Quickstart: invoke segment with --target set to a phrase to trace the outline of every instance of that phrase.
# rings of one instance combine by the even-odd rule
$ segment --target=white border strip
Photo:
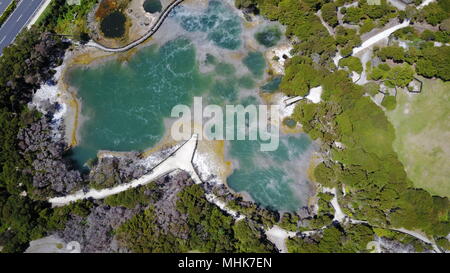
[[[36,12],[29,18],[32,18],[26,25],[28,29],[32,27],[31,26],[35,24],[41,15],[46,9],[48,7],[52,0],[46,0],[45,2],[41,4],[40,8],[38,8]]]

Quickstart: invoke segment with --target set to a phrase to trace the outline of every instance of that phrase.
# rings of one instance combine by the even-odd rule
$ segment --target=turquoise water
[[[215,71],[217,74],[223,76],[227,77],[233,76],[236,72],[234,65],[227,63],[218,63],[220,64],[216,64]]]
[[[140,150],[150,147],[160,140],[164,132],[164,126],[162,118],[169,117],[172,107],[178,104],[190,104],[193,96],[200,94],[205,91],[211,79],[207,76],[200,73],[196,62],[196,53],[193,45],[187,39],[178,39],[168,43],[159,49],[152,47],[146,48],[137,53],[126,65],[116,61],[111,61],[93,68],[75,69],[69,74],[69,83],[78,90],[78,95],[82,101],[82,115],[87,118],[80,130],[80,144],[74,149],[73,158],[80,164],[96,156],[98,150],[108,150],[121,151]]]
[[[266,63],[262,52],[254,51],[246,52],[240,61],[224,59],[222,55],[242,45],[241,37],[242,27],[241,19],[226,5],[218,1],[212,1],[204,13],[189,16],[190,10],[186,8],[179,8],[171,17],[188,31],[204,32],[205,37],[210,40],[215,48],[206,54],[198,55],[195,42],[181,37],[166,43],[160,47],[152,46],[140,50],[127,62],[112,60],[96,66],[72,69],[68,76],[69,84],[77,89],[82,102],[82,116],[87,117],[80,129],[80,143],[73,151],[72,157],[81,165],[89,159],[94,158],[99,150],[127,151],[147,149],[161,140],[165,129],[163,119],[169,117],[172,107],[178,104],[190,105],[194,96],[203,96],[203,103],[223,105],[228,104],[260,104],[257,87],[263,85]],[[309,187],[305,177],[312,142],[305,134],[294,136],[282,135],[279,149],[273,152],[261,152],[259,141],[229,141],[229,157],[235,162],[237,167],[227,181],[230,187],[239,192],[248,192],[252,199],[265,206],[280,210],[295,210],[306,204],[309,193]],[[227,32],[226,39],[219,39],[210,33],[222,33]],[[208,68],[208,73],[200,73],[202,65]],[[225,27],[230,25],[234,28]]]
[[[264,57],[262,53],[260,52],[249,52],[247,56],[243,59],[243,63],[253,74],[256,78],[261,78],[264,74],[264,70],[266,66],[266,62]]]
[[[255,141],[231,141],[230,156],[238,159],[239,165],[239,169],[235,170],[232,175],[228,178],[227,182],[230,187],[239,192],[244,191],[250,194],[252,198],[262,205],[268,207],[283,211],[295,211],[301,206],[307,205],[307,199],[304,198],[304,193],[309,191],[305,177],[300,181],[301,177],[299,177],[297,172],[298,168],[308,168],[304,166],[306,162],[299,162],[300,159],[306,156],[311,145],[311,140],[306,135],[302,134],[297,136],[282,136],[279,148],[273,152],[261,152],[259,142]],[[303,192],[303,194],[296,194],[296,192]]]
[[[188,10],[182,6],[177,7],[172,14],[178,21],[184,29],[190,32],[202,32],[207,33],[208,39],[214,42],[218,46],[227,49],[238,49],[242,43],[240,37],[242,30],[242,23],[238,15],[233,12],[230,12],[230,8],[220,1],[214,0],[209,2],[208,8],[205,11],[199,12]]]

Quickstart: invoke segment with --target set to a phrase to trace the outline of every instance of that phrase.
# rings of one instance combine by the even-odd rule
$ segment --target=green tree
[[[351,56],[339,60],[339,66],[346,67],[351,71],[354,71],[360,74],[363,72],[363,67],[359,58]]]
[[[381,104],[383,106],[389,111],[394,110],[396,106],[396,97],[394,96],[385,96]]]
[[[328,3],[324,4],[321,9],[321,13],[324,20],[326,22],[332,27],[334,27],[338,25],[337,12],[337,8],[333,1]]]
[[[280,90],[289,95],[302,96],[306,96],[311,88],[316,87],[320,85],[320,80],[322,76],[322,72],[315,69],[312,64],[302,63],[299,58],[294,57],[289,63],[286,68],[285,76],[284,76],[280,85]]]
[[[413,79],[414,75],[414,70],[410,65],[406,64],[401,64],[403,65],[398,65],[391,68],[387,74],[386,77],[385,82],[387,86],[393,87],[397,86],[398,87],[404,87],[408,85]]]
[[[237,240],[236,247],[236,251],[244,253],[268,253],[276,251],[272,244],[268,243],[266,239],[261,235],[261,231],[253,224],[247,220],[241,220],[236,223],[233,227],[234,234]]]

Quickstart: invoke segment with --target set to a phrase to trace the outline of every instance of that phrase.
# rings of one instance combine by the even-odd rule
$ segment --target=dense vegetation
[[[346,186],[346,196],[339,194],[339,200],[344,210],[350,217],[367,221],[372,225],[386,227],[403,227],[411,229],[420,229],[430,235],[438,237],[450,233],[448,217],[448,199],[432,196],[425,191],[413,188],[392,146],[395,135],[394,129],[387,119],[382,109],[372,102],[364,93],[377,94],[379,89],[375,82],[362,87],[352,83],[347,72],[343,70],[336,71],[330,60],[338,47],[342,56],[349,56],[353,48],[361,43],[357,30],[336,24],[336,10],[346,1],[339,1],[332,3],[328,1],[297,1],[283,0],[279,1],[259,0],[252,3],[262,14],[270,19],[278,20],[288,26],[287,35],[298,41],[295,46],[295,52],[300,53],[288,61],[285,76],[279,88],[288,95],[306,95],[311,87],[323,86],[322,103],[314,104],[303,101],[296,106],[293,117],[313,139],[321,138],[324,148],[329,151],[329,158],[317,166],[314,172],[316,180],[324,186],[341,188],[342,183]],[[418,49],[412,48],[406,53],[402,49],[389,47],[381,49],[377,53],[382,60],[391,59],[397,62],[408,62],[402,65],[388,65],[384,63],[372,69],[370,76],[375,80],[381,80],[389,87],[404,87],[412,80],[415,73],[430,77],[436,76],[448,81],[449,47],[424,46]],[[383,0],[380,5],[368,5],[366,1],[360,1],[356,7],[341,8],[340,12],[344,15],[343,23],[360,24],[359,34],[366,32],[375,27],[382,26],[397,15],[398,11]],[[290,243],[290,250],[303,252],[330,251],[364,251],[365,245],[347,247],[342,241],[346,239],[347,234],[334,228],[328,228],[313,242],[305,242],[297,238]],[[331,222],[329,208],[325,197],[324,202],[320,207],[328,208],[308,225],[317,228],[327,225]],[[318,9],[322,10],[322,16],[329,25],[335,28],[335,38],[329,36],[311,17]],[[362,72],[363,67],[358,58],[348,57],[341,60],[339,65],[351,71]],[[429,20],[440,12],[431,12],[437,6],[445,10],[444,1],[424,9],[423,16]],[[395,107],[395,97],[387,97],[382,104],[387,108]],[[334,142],[341,142],[344,148],[336,148]],[[292,227],[288,218],[284,227]],[[241,1],[241,5],[248,6],[249,1]],[[304,40],[314,41],[315,47]],[[438,19],[437,24],[449,16]],[[316,33],[307,32],[313,29]],[[401,13],[406,17],[412,16]],[[328,48],[322,48],[319,44]]]
[[[378,66],[373,68],[369,75],[372,80],[379,80],[383,81],[385,85],[392,88],[397,87],[406,87],[413,79],[415,73],[413,68],[409,64],[399,65],[393,66],[392,68],[386,64],[381,64]]]
[[[314,138],[321,138],[330,148],[331,156],[330,161],[326,161],[316,168],[315,175],[317,181],[328,187],[333,187],[343,183],[348,187],[347,194],[340,199],[347,213],[360,220],[366,220],[375,225],[420,228],[429,234],[442,236],[450,231],[450,227],[447,216],[442,217],[438,215],[448,215],[448,200],[444,198],[434,197],[422,190],[413,190],[402,165],[391,147],[395,136],[392,126],[388,121],[382,110],[373,103],[369,98],[364,96],[363,88],[352,83],[344,71],[338,71],[326,76],[323,80],[324,93],[322,97],[324,102],[317,104],[303,103],[296,107],[294,118],[303,124],[306,131]],[[338,141],[344,145],[345,149],[334,148],[333,141]],[[417,202],[428,205],[422,209],[417,206]]]
[[[334,2],[324,3],[321,9],[321,13],[322,17],[326,23],[332,27],[336,27],[338,25],[337,8],[336,4]]]
[[[0,62],[0,181],[0,243],[3,247],[3,252],[14,252],[23,250],[29,241],[41,237],[49,227],[48,218],[53,213],[46,203],[34,200],[34,190],[31,180],[32,171],[31,166],[32,157],[28,159],[19,153],[17,136],[20,130],[36,120],[40,116],[35,112],[28,110],[27,105],[34,91],[39,87],[41,83],[50,79],[54,72],[52,68],[60,63],[66,45],[49,33],[37,28],[33,28],[29,31],[22,32],[17,38],[15,44],[4,49]]]
[[[338,26],[336,29],[336,45],[337,43],[339,49],[339,53],[344,57],[351,55],[352,51],[353,48],[361,44],[361,39],[355,29],[347,28],[342,26]]]
[[[446,81],[450,80],[450,68],[448,64],[450,63],[450,47],[446,46],[438,47],[425,45],[425,47],[418,48],[416,47],[411,47],[407,50],[398,46],[390,46],[382,48],[377,52],[378,56],[384,61],[390,59],[396,62],[405,62],[412,65],[414,64],[417,74],[421,75],[428,78],[435,77],[441,78],[442,80]]]
[[[364,1],[358,1],[358,6],[352,6],[347,8],[343,7],[340,11],[344,15],[343,22],[351,24],[362,24],[360,25],[368,24],[372,24],[378,27],[384,26],[389,20],[397,16],[397,12],[396,8],[391,5],[385,0],[381,0],[379,5],[368,4],[368,1],[362,0]]]
[[[297,237],[288,239],[287,242],[288,251],[296,253],[347,253],[368,252],[372,250],[367,248],[367,244],[374,239],[373,238],[374,233],[370,227],[363,225],[350,225],[342,229],[341,227],[333,226],[325,229],[321,232],[316,233],[310,237],[305,238]]]
[[[56,33],[70,36],[73,38],[85,41],[89,39],[89,29],[87,23],[87,15],[100,0],[81,0],[81,5],[69,5],[66,0],[53,0],[50,5],[41,16],[38,21],[39,25],[44,26],[49,29],[53,29]]]
[[[115,195],[108,196],[104,201],[105,204],[115,207],[116,206],[121,206],[132,209],[136,207],[137,205],[146,206],[160,198],[161,194],[160,190],[154,182],[147,185],[131,189],[128,190]]]
[[[315,14],[320,7],[322,1],[307,1],[285,0],[281,1],[265,0],[254,0],[252,1],[246,1],[244,6],[248,6],[250,2],[254,5],[257,4],[261,14],[271,20],[276,20],[287,26],[286,35],[291,38],[298,37],[298,42],[294,44],[294,51],[302,55],[306,55],[317,54],[320,58],[320,63],[327,63],[329,57],[334,55],[336,47],[334,39],[329,34],[325,27],[321,24],[320,20]]]
[[[122,244],[126,246],[134,252],[186,252],[190,251],[211,252],[270,252],[274,251],[273,246],[262,237],[261,232],[257,226],[246,220],[241,220],[235,224],[232,217],[226,215],[217,207],[206,200],[204,191],[199,185],[191,185],[183,189],[178,195],[178,200],[176,204],[178,212],[187,217],[183,221],[174,224],[170,231],[164,230],[159,223],[153,207],[151,206],[142,213],[135,216],[120,227],[117,231],[117,235]]]
[[[339,62],[339,66],[346,67],[351,71],[353,71],[359,74],[363,71],[363,67],[359,58],[351,56],[349,56],[349,57],[341,59]]]
[[[265,229],[270,229],[274,224],[278,222],[279,218],[278,212],[272,211],[261,207],[252,202],[248,202],[242,201],[240,196],[240,198],[236,198],[228,202],[227,205],[230,209],[234,210],[246,216],[247,218],[260,225]]]
[[[396,97],[394,96],[385,96],[382,101],[381,104],[383,106],[389,111],[395,109],[396,103]]]
[[[296,56],[289,60],[289,65],[286,67],[285,74],[280,85],[280,89],[287,95],[300,96],[304,96],[308,94],[311,88],[316,87],[320,85],[320,81],[323,76],[323,69],[321,69],[309,59],[300,56]]]
[[[448,0],[440,0],[435,2],[434,2],[424,7],[422,12],[418,13],[413,13],[413,18],[418,21],[424,21],[434,26],[435,26],[441,23],[450,17],[450,1]]]
[[[36,159],[38,153],[21,153],[18,144],[18,135],[21,130],[31,126],[44,117],[38,112],[29,110],[27,105],[30,101],[33,94],[43,83],[51,79],[55,72],[53,68],[60,65],[68,44],[62,41],[58,34],[67,34],[76,39],[88,40],[86,21],[87,14],[98,0],[81,0],[82,5],[70,5],[64,0],[54,0],[37,21],[37,25],[29,30],[24,30],[16,39],[14,44],[4,49],[3,54],[0,59],[0,155],[0,244],[3,252],[21,252],[27,247],[29,241],[43,237],[49,231],[63,228],[70,214],[86,216],[93,205],[87,201],[80,202],[61,208],[52,209],[47,202],[37,201],[47,197],[42,195],[45,190],[35,188],[32,179],[35,171],[32,164]]]

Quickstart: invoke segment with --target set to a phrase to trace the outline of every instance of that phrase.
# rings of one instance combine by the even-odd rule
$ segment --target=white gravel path
[[[98,199],[102,199],[111,195],[114,195],[132,188],[148,184],[158,178],[176,170],[183,170],[189,173],[196,184],[202,183],[195,170],[192,165],[192,159],[196,149],[197,143],[197,135],[194,135],[176,151],[153,169],[148,174],[141,177],[140,178],[128,183],[116,186],[116,187],[99,190],[92,189],[86,193],[79,191],[76,193],[62,197],[50,198],[48,201],[54,206],[63,206],[76,201],[89,198]]]
[[[367,48],[388,37],[393,33],[398,30],[405,27],[409,26],[410,22],[409,20],[405,20],[403,23],[396,25],[377,34],[368,39],[364,42],[363,42],[361,46],[354,48],[353,51],[352,55],[354,55]]]
[[[281,253],[287,253],[286,240],[288,238],[297,236],[295,232],[293,232],[287,231],[276,225],[275,225],[270,229],[268,231],[267,229],[265,233],[268,239],[269,240],[273,243],[274,243]]]

